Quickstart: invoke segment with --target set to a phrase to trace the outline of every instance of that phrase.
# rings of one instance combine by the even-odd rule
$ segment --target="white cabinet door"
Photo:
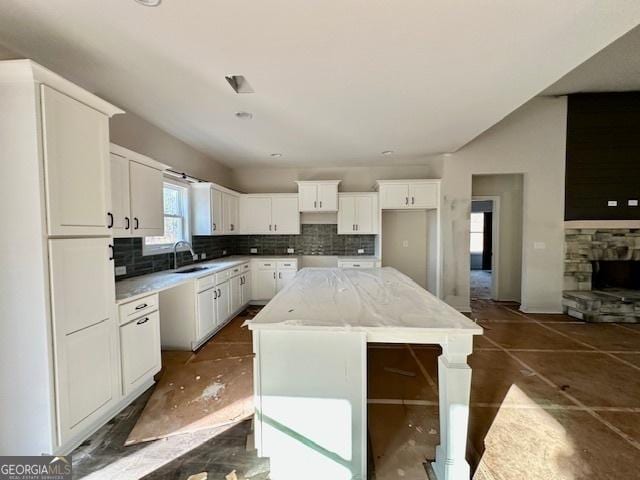
[[[213,288],[197,294],[197,328],[196,335],[198,342],[212,331],[216,325],[216,318],[215,301],[216,289]]]
[[[300,234],[300,213],[298,207],[298,196],[285,197],[281,196],[274,196],[271,200],[271,216],[273,227],[273,233],[280,234]]]
[[[409,204],[409,188],[408,184],[385,184],[380,186],[380,196],[381,208],[393,209],[398,208],[408,208]]]
[[[254,299],[259,300],[269,300],[276,294],[276,269],[272,270],[257,270],[255,273],[255,282],[252,286]]]
[[[238,197],[224,192],[222,193],[223,215],[223,226],[224,224],[223,233],[226,234],[238,234]]]
[[[242,276],[237,276],[230,279],[230,312],[234,313],[239,310],[242,305]]]
[[[338,185],[333,183],[329,184],[319,183],[317,189],[318,211],[334,211],[334,212],[338,210]]]
[[[160,370],[161,364],[159,313],[156,311],[143,317],[134,320],[120,327],[120,338],[122,369],[123,392],[125,396],[135,390],[137,386],[143,383],[149,378]]]
[[[110,251],[108,238],[49,239],[52,318],[54,345],[56,395],[60,413],[58,418],[60,441],[64,442],[77,432],[90,427],[115,401],[119,388],[119,365],[117,357],[113,263],[109,259]]]
[[[46,184],[48,231],[50,235],[63,235],[67,236],[82,235],[109,235],[110,231],[107,227],[109,220],[107,216],[110,201],[109,172],[109,132],[107,116],[73,99],[42,84],[41,88],[43,138]]]
[[[296,270],[279,270],[277,277],[277,292],[281,291],[286,285],[290,283],[295,276],[297,272]]]
[[[137,237],[148,236],[164,236],[163,177],[162,171],[137,162],[130,161],[130,186],[131,198],[132,234]]]
[[[253,299],[251,281],[251,275],[249,271],[241,276],[243,280],[242,281],[242,304],[245,305],[249,303]]]
[[[378,213],[376,209],[376,203],[374,195],[368,195],[364,196],[360,196],[354,197],[355,202],[356,220],[354,223],[356,224],[356,234],[373,234],[377,233],[377,229],[375,227],[377,223],[377,217]]]
[[[218,326],[224,324],[228,319],[230,315],[231,311],[230,286],[230,282],[226,281],[216,287],[217,291],[216,308],[216,325]]]
[[[240,217],[241,229],[244,234],[265,234],[272,233],[273,228],[271,219],[272,203],[271,197],[267,196],[243,196],[240,197]],[[296,202],[296,214],[297,212],[297,200]]]
[[[113,237],[125,237],[130,236],[131,223],[130,204],[130,192],[129,161],[127,158],[111,153],[110,159],[111,197],[111,212],[113,216]]]
[[[410,207],[415,208],[438,208],[438,188],[437,184],[431,183],[411,183],[409,186]]]
[[[356,197],[352,196],[340,195],[339,200],[337,234],[351,234],[355,233],[356,227]]]
[[[298,196],[299,202],[299,212],[305,212],[316,211],[318,208],[317,197],[318,193],[318,189],[316,184],[299,184]]]
[[[223,192],[217,189],[213,188],[211,191],[211,209],[212,215],[211,219],[212,229],[212,235],[220,235],[224,234],[223,211]]]

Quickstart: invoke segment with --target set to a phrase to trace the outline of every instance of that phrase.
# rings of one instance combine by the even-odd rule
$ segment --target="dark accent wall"
[[[194,236],[192,240],[194,251],[199,255],[204,252],[208,255],[205,261],[228,255],[250,255],[252,247],[257,249],[256,255],[287,255],[287,248],[294,248],[294,255],[318,255],[353,256],[358,255],[358,249],[364,249],[363,255],[375,255],[375,235],[338,235],[336,224],[301,224],[301,235],[248,235],[212,237],[206,236]],[[173,268],[173,254],[142,256],[142,238],[114,239],[114,252],[115,266],[127,266],[127,274],[116,278],[123,279]],[[178,257],[179,266],[193,264],[189,252],[179,252]]]
[[[640,92],[626,92],[624,93],[599,93],[570,95],[568,101],[565,198],[565,220],[640,220],[640,207],[628,207],[628,200],[640,199]],[[607,206],[608,200],[616,200],[619,206],[613,207]]]

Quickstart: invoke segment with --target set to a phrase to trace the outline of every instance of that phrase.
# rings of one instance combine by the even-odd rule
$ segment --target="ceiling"
[[[544,91],[543,95],[563,95],[571,93],[588,92],[640,91],[640,26],[632,30],[596,54],[591,58],[567,74]]]
[[[119,106],[133,112],[229,166],[312,166],[416,164],[427,155],[455,151],[640,22],[640,3],[636,0],[480,0],[472,2],[461,0],[236,0],[231,3],[211,0],[166,0],[157,8],[143,7],[131,0],[0,0],[0,42],[82,85]],[[232,74],[243,74],[256,92],[237,96],[223,77]],[[239,111],[252,112],[253,120],[238,120],[234,114]],[[394,155],[380,155],[390,149]],[[269,156],[278,151],[280,159]]]

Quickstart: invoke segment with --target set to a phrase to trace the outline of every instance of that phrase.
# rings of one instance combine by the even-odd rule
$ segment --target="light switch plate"
[[[364,253],[364,249],[358,249],[357,252],[358,254],[362,254]]]
[[[546,249],[546,243],[544,242],[534,242],[533,247],[534,249],[539,250]]]
[[[126,275],[127,271],[126,270],[126,266],[118,266],[120,267],[115,267],[115,275],[117,276]]]
[[[225,251],[224,249],[222,252],[223,255],[226,255],[227,253],[226,249]]]
[[[402,245],[405,249],[406,248],[410,245],[409,244],[408,240],[403,240]]]
[[[636,199],[632,199],[628,200],[628,206],[638,207],[638,200]]]
[[[287,253],[289,254],[293,254],[294,252],[294,248],[287,248]]]
[[[610,207],[616,207],[618,204],[619,203],[615,200],[611,200],[607,201],[607,206]]]
[[[257,248],[250,248],[250,253],[253,254],[257,254]]]

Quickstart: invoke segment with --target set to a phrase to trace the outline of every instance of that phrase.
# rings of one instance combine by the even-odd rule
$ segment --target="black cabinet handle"
[[[322,208],[322,201],[319,201],[319,207]]]
[[[109,244],[110,254],[109,261],[114,260],[114,246],[111,244]]]
[[[405,205],[408,205],[409,203],[409,197],[406,197],[405,200]]]
[[[139,310],[147,307],[149,305],[146,303],[142,303],[144,304],[141,304],[135,307],[135,310]]]
[[[412,196],[412,200],[411,201],[412,205],[415,204],[415,197]]]
[[[144,317],[146,318],[137,321],[136,323],[137,325],[141,325],[149,321],[149,318],[148,317]]]
[[[109,222],[108,227],[109,229],[113,228],[114,224],[114,217],[112,213],[111,212],[107,212],[107,216],[109,217]]]
[[[213,223],[212,227],[213,225],[213,231],[216,231],[217,228],[216,223]]]
[[[130,218],[128,217],[124,217],[125,221],[126,221],[126,225],[125,229],[128,230],[130,227]]]
[[[139,221],[137,217],[134,217],[134,223],[135,221],[134,229],[136,229],[136,231],[139,227]]]
[[[218,290],[214,289],[214,299],[215,301],[218,297],[217,291]]]
[[[274,227],[274,231],[277,231],[277,224],[275,224]]]
[[[269,231],[272,231],[272,226],[270,223],[269,227]]]
[[[314,208],[317,208],[317,201],[314,201]]]

